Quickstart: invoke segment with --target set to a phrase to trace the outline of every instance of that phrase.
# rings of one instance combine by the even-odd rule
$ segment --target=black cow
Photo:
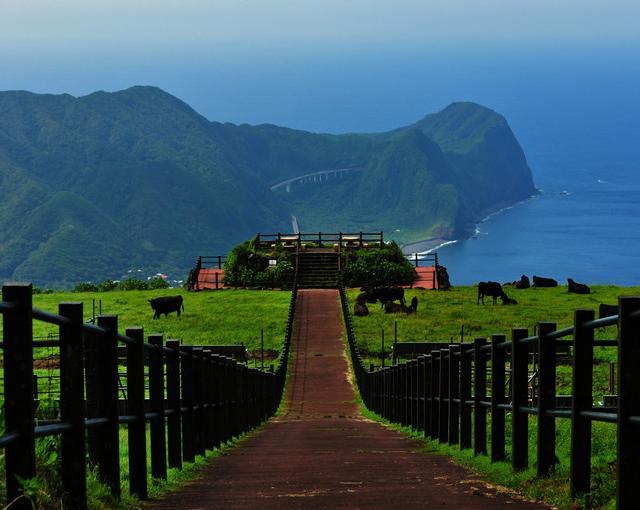
[[[177,312],[177,316],[181,316],[181,308],[184,312],[183,297],[179,295],[173,296],[160,297],[149,300],[150,305],[154,311],[153,319],[159,319],[161,313],[166,316],[170,313]]]
[[[402,287],[381,287],[383,286],[370,289],[363,287],[361,290],[367,294],[367,302],[374,303],[379,300],[383,309],[386,302],[399,300],[401,304],[405,305],[404,290]]]
[[[479,304],[481,300],[484,305],[484,296],[491,296],[493,299],[493,304],[495,305],[499,296],[503,301],[508,298],[501,285],[497,282],[490,281],[488,282],[478,282],[478,293],[477,304]]]
[[[539,277],[534,275],[532,278],[533,279],[533,283],[532,287],[557,287],[559,283],[555,280],[550,278]]]
[[[618,305],[600,304],[599,307],[599,316],[600,318],[612,316],[614,315],[618,315],[619,310],[618,309]]]
[[[354,316],[367,316],[369,315],[369,311],[365,301],[357,301],[355,305],[354,306]]]
[[[516,289],[528,289],[530,286],[530,282],[529,278],[525,275],[522,275],[519,281],[515,282],[514,285]]]
[[[411,301],[411,305],[407,306],[403,304],[399,304],[392,302],[387,302],[384,307],[385,314],[394,313],[402,313],[411,314],[416,313],[417,309],[418,302],[418,298],[414,296]]]
[[[586,294],[590,294],[590,288],[585,284],[578,283],[569,277],[568,282],[568,293]]]

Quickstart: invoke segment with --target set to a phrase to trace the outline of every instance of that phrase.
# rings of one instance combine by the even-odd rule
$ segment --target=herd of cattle
[[[413,297],[409,306],[407,306],[404,296],[404,289],[401,287],[380,286],[376,287],[362,287],[361,292],[356,298],[356,303],[354,306],[354,316],[366,316],[370,314],[366,303],[373,304],[379,301],[385,313],[399,313],[412,314],[417,311],[418,301],[417,297]],[[396,299],[400,303],[395,303]]]
[[[490,281],[488,282],[480,282],[478,285],[478,290],[477,305],[481,302],[484,304],[484,297],[488,296],[493,298],[494,305],[499,297],[504,305],[518,304],[516,300],[508,297],[500,283]],[[534,275],[532,278],[532,284],[526,275],[522,275],[520,280],[503,284],[507,286],[512,286],[517,289],[526,289],[532,287],[557,287],[558,283],[555,279],[541,277]],[[579,294],[590,294],[591,290],[586,284],[577,283],[572,279],[568,277],[568,292]]]
[[[354,316],[369,316],[368,304],[379,302],[385,313],[400,313],[411,314],[416,312],[418,303],[417,297],[413,298],[410,305],[406,305],[403,287],[361,287],[361,292],[356,298],[354,309]],[[517,305],[517,300],[509,297],[503,289],[503,285],[497,282],[490,281],[486,282],[479,282],[477,286],[477,304],[484,303],[484,297],[491,297],[495,305],[499,298],[504,305]],[[558,287],[558,282],[554,279],[541,277],[534,275],[531,282],[526,275],[522,275],[520,280],[503,284],[518,289],[526,289],[532,287]],[[567,287],[569,293],[584,294],[590,294],[591,290],[586,284],[577,283],[569,277]],[[599,304],[599,316],[603,317],[617,314],[617,305]]]
[[[370,314],[367,305],[379,302],[385,313],[398,313],[413,314],[417,312],[418,300],[417,296],[412,298],[410,305],[406,305],[403,287],[380,286],[376,287],[361,287],[361,293],[357,296],[354,308],[354,316],[366,316]],[[153,319],[159,319],[161,314],[167,315],[176,311],[178,316],[184,311],[183,296],[177,295],[161,297],[149,300],[150,305],[154,312]],[[484,297],[491,297],[495,305],[499,298],[504,305],[516,305],[517,301],[509,297],[505,292],[502,285],[497,282],[478,282],[477,304],[484,303]],[[522,275],[520,280],[503,284],[518,289],[526,289],[530,287],[557,287],[558,283],[555,279],[532,276],[532,284],[526,275]],[[580,294],[590,294],[590,289],[587,285],[575,282],[572,278],[568,278],[568,292]],[[617,314],[617,305],[599,304],[599,316],[603,317]]]

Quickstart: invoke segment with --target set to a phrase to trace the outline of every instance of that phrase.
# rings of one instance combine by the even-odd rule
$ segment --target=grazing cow
[[[379,300],[382,308],[384,309],[385,303],[399,300],[401,304],[405,305],[404,290],[402,287],[381,287],[383,286],[370,289],[364,287],[360,289],[368,295],[367,302],[374,303]]]
[[[590,294],[590,288],[585,284],[578,283],[569,277],[568,282],[568,293],[586,294]]]
[[[614,315],[618,315],[618,305],[603,304],[599,304],[599,316],[600,318],[612,316]]]
[[[354,306],[354,316],[358,316],[360,317],[369,315],[369,311],[367,305],[366,307],[366,302],[362,301],[357,301]]]
[[[361,292],[356,298],[356,302],[359,303],[365,303],[369,301],[369,296],[367,292]]]
[[[184,312],[183,297],[179,295],[175,296],[169,296],[156,298],[149,300],[150,305],[154,311],[153,319],[158,319],[162,313],[166,316],[170,313],[177,312],[177,316],[181,316],[181,308]]]
[[[514,305],[518,304],[517,300],[510,298],[505,294],[504,296],[501,296],[501,298],[503,305]]]
[[[438,284],[438,290],[447,290],[451,288],[450,280],[448,272],[445,266],[437,265],[436,275]]]
[[[493,299],[493,304],[495,305],[499,296],[504,302],[505,297],[508,299],[500,283],[496,282],[488,281],[490,282],[478,282],[478,293],[477,304],[479,304],[481,300],[484,305],[484,296],[491,296]]]
[[[532,278],[533,279],[533,283],[532,287],[557,287],[558,285],[557,281],[553,279],[549,278],[539,277],[534,275]]]
[[[514,283],[514,287],[517,289],[528,289],[530,286],[530,282],[529,278],[525,275],[522,275],[520,280]]]
[[[399,304],[390,301],[385,303],[384,310],[386,314],[395,313],[402,313],[411,314],[416,313],[418,304],[418,298],[414,296],[411,301],[411,305],[407,306],[401,303]]]

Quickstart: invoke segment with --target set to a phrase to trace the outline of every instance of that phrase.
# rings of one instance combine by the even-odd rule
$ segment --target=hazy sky
[[[100,2],[83,0],[0,0],[0,42],[5,50],[33,50],[72,45],[77,50],[116,48],[133,45],[143,48],[163,49],[186,45],[224,45],[251,46],[265,44],[358,45],[437,42],[453,44],[502,41],[536,43],[558,41],[604,41],[635,42],[639,40],[640,1],[634,0],[263,0],[113,0]]]

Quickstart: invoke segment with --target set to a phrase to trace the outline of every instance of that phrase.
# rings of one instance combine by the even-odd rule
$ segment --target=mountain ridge
[[[186,103],[154,86],[138,86],[115,92],[98,91],[81,97],[16,91],[0,93],[0,278],[31,280],[43,286],[67,286],[76,280],[116,278],[135,267],[152,274],[159,270],[181,279],[199,253],[220,253],[257,232],[290,230],[290,214],[296,214],[304,230],[383,230],[403,243],[429,237],[461,236],[492,206],[515,203],[536,192],[524,154],[503,116],[474,103],[455,103],[412,124],[383,134],[320,134],[268,124],[252,125],[209,121]],[[344,177],[294,187],[290,192],[271,192],[270,185],[298,175],[358,164],[364,170]]]

